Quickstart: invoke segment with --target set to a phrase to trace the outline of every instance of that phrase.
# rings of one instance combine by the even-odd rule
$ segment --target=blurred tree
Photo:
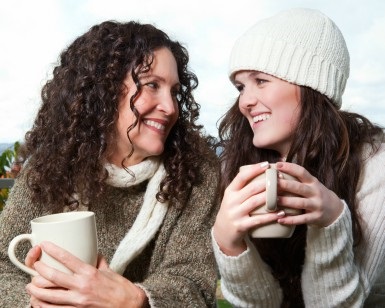
[[[18,172],[20,171],[21,167],[20,165],[15,163],[15,160],[20,144],[19,142],[14,142],[13,146],[3,151],[0,156],[0,180],[6,178],[15,178]],[[9,188],[2,188],[0,191],[0,212],[4,206],[8,196]]]

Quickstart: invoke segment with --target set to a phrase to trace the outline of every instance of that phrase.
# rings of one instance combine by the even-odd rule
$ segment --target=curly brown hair
[[[305,168],[329,189],[333,191],[348,204],[352,216],[355,245],[359,244],[362,234],[358,212],[356,196],[358,183],[364,160],[362,153],[365,145],[370,145],[372,154],[377,151],[380,142],[384,142],[384,129],[372,123],[361,115],[340,110],[325,96],[310,88],[301,86],[301,111],[300,120],[294,133],[293,140],[287,159],[290,163],[295,156],[295,162]],[[220,192],[222,198],[224,191],[238,172],[240,166],[264,161],[277,162],[280,158],[280,154],[276,151],[253,147],[253,133],[246,118],[239,112],[238,100],[224,116],[219,127],[219,143],[223,150],[220,156],[222,167],[222,176]],[[275,277],[279,280],[284,294],[284,307],[299,307],[303,306],[301,286],[301,273],[305,255],[306,235],[306,225],[297,226],[293,236],[288,239],[252,239],[254,243],[265,262],[269,264]]]
[[[154,51],[163,47],[168,48],[175,57],[181,89],[177,96],[179,116],[167,139],[162,157],[167,174],[157,195],[158,200],[163,201],[173,198],[180,199],[185,191],[199,180],[198,167],[201,162],[213,156],[208,145],[212,138],[201,134],[202,126],[195,123],[199,115],[200,106],[194,99],[192,92],[198,85],[197,77],[188,68],[189,55],[187,51],[179,42],[171,40],[167,34],[152,25],[135,22],[122,23],[114,21],[107,21],[91,27],[89,31],[79,37],[61,53],[58,65],[53,69],[53,77],[43,86],[41,94],[42,104],[31,130],[27,132],[24,144],[20,150],[20,161],[27,161],[26,170],[33,199],[43,203],[50,203],[59,210],[64,205],[90,202],[102,194],[105,189],[105,179],[109,176],[104,166],[109,156],[108,149],[116,134],[115,124],[118,117],[118,101],[127,92],[123,83],[127,74],[131,74],[138,88],[136,95],[140,94],[141,86],[138,76],[149,68],[152,62]],[[79,200],[73,200],[73,192],[79,193]],[[131,104],[132,111],[138,116],[135,106]]]

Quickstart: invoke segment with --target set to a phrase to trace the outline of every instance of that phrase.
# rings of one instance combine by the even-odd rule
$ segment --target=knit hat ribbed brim
[[[260,21],[251,28],[237,40],[233,48],[230,58],[229,73],[230,79],[233,79],[234,73],[241,70],[254,70],[266,73],[295,84],[309,87],[325,95],[340,109],[342,102],[342,97],[349,74],[349,53],[343,35],[331,19],[316,10],[308,9],[291,9],[280,13],[272,17]]]

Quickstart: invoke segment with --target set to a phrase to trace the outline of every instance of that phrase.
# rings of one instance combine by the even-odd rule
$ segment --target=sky
[[[227,73],[229,55],[236,38],[260,19],[273,15],[284,9],[296,7],[306,7],[320,10],[334,20],[344,35],[350,53],[351,63],[350,77],[343,98],[342,109],[362,114],[377,124],[385,126],[385,0],[324,0],[320,1],[300,0],[285,1],[281,0],[196,0],[192,1],[174,0],[107,0],[16,0],[10,1],[0,0],[0,143],[10,143],[23,140],[25,134],[32,125],[40,104],[40,89],[49,77],[61,51],[92,26],[106,20],[128,21],[134,20],[153,24],[168,33],[171,38],[179,41],[188,49],[190,56],[190,68],[198,76],[199,84],[194,96],[201,107],[200,124],[204,125],[206,132],[217,137],[217,122],[234,101],[238,94],[229,81]]]

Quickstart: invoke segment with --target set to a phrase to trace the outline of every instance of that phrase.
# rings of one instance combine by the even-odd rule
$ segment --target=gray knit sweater
[[[358,209],[363,221],[363,239],[358,247],[353,248],[352,227],[350,212],[345,203],[343,211],[336,221],[329,226],[324,228],[309,226],[307,234],[307,243],[304,267],[302,273],[302,289],[306,307],[379,307],[385,307],[385,145],[383,144],[379,151],[365,162],[358,192]],[[224,295],[235,307],[280,307],[282,300],[282,293],[278,281],[274,279],[267,264],[263,262],[258,252],[250,241],[247,242],[248,248],[245,252],[236,257],[227,256],[221,252],[213,237],[213,244],[216,258],[222,278],[221,288]]]
[[[211,164],[205,163],[202,168],[203,180],[200,184],[193,187],[188,195],[188,201],[185,205],[170,203],[164,221],[155,237],[137,257],[129,264],[124,273],[124,277],[137,284],[144,289],[150,300],[151,307],[210,307],[215,305],[215,296],[216,268],[210,240],[210,229],[212,225],[217,211],[216,190],[219,177],[219,169]],[[25,179],[22,173],[13,187],[8,201],[0,217],[0,307],[24,307],[29,301],[29,297],[25,291],[25,285],[29,282],[30,277],[14,266],[9,260],[7,254],[7,247],[12,238],[18,234],[30,232],[30,220],[36,217],[49,214],[51,209],[31,203],[29,191],[26,186]],[[142,204],[148,180],[135,186],[124,188],[108,186],[105,194],[89,206],[89,210],[95,212],[97,226],[99,251],[109,262],[122,239],[133,224]],[[19,253],[25,255],[29,248],[26,243]]]

